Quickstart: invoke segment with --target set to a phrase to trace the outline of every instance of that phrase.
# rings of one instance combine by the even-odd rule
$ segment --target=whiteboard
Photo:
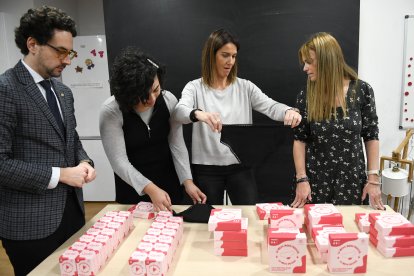
[[[403,67],[401,105],[400,129],[414,128],[414,15],[406,15],[405,18],[404,52],[403,59]]]
[[[77,130],[81,139],[85,137],[89,137],[99,138],[99,114],[102,103],[110,96],[109,78],[107,54],[106,43],[106,37],[103,35],[97,35],[93,36],[78,36],[73,39],[73,47],[77,52],[77,56],[71,61],[71,65],[66,68],[62,75],[62,82],[71,88],[74,96],[74,100],[75,114],[77,122]]]

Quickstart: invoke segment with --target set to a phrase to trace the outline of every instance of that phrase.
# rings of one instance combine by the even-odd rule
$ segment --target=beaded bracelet
[[[309,182],[309,178],[306,176],[298,179],[296,179],[296,184],[304,182]]]

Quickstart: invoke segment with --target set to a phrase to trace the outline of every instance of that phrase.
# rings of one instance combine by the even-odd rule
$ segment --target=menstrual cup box
[[[147,276],[146,271],[146,266],[145,261],[148,257],[148,253],[143,251],[141,251],[137,250],[133,252],[128,261],[130,274],[132,276]]]
[[[306,204],[304,207],[305,216],[307,217],[310,226],[313,227],[314,225],[321,224],[342,224],[342,216],[336,207],[332,204]]]
[[[328,270],[332,273],[365,273],[367,268],[368,250],[368,235],[365,233],[359,232],[361,233],[333,233],[329,235],[328,264]]]
[[[59,257],[59,261],[60,271],[62,276],[73,276],[77,275],[77,272],[76,259],[80,253],[80,252],[73,250],[67,249],[69,250],[64,251],[62,255]]]
[[[379,235],[385,236],[402,235],[414,235],[414,225],[399,213],[369,213],[369,220],[374,229],[379,233]]]
[[[212,209],[208,223],[208,231],[240,231],[242,226],[241,215],[241,209]]]
[[[270,272],[287,273],[306,273],[306,233],[300,233],[268,232],[268,242],[269,264],[269,268]]]
[[[329,235],[333,233],[346,233],[346,231],[343,227],[327,226],[322,226],[324,227],[313,228],[314,238],[315,243],[317,248],[319,252],[324,253],[328,252],[329,242]]]
[[[275,210],[270,210],[270,215],[269,220],[271,229],[272,228],[302,228],[304,221],[303,211],[300,209],[273,209]]]
[[[155,211],[152,203],[150,202],[145,202],[141,201],[136,205],[130,208],[129,211],[132,211],[134,217],[147,219],[151,219],[155,217]]]
[[[369,214],[367,213],[355,213],[355,222],[357,223],[358,227],[358,229],[362,232],[368,233],[369,231],[370,225],[369,218]]]
[[[264,220],[269,218],[270,216],[270,211],[276,209],[283,209],[287,208],[289,209],[290,207],[282,205],[284,204],[280,202],[276,202],[274,203],[257,203],[256,206],[256,211],[258,215],[260,220]]]
[[[224,241],[247,241],[247,229],[242,229],[238,231],[214,231],[214,240],[217,241],[219,240]]]
[[[167,257],[161,252],[152,251],[148,253],[148,256],[145,262],[147,275],[156,276],[165,276],[168,269]]]

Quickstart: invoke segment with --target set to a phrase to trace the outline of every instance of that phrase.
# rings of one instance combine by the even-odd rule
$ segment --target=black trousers
[[[61,245],[85,224],[85,218],[77,202],[75,191],[67,195],[68,196],[63,216],[61,223],[56,231],[46,238],[35,240],[10,240],[2,238],[2,243],[13,267],[16,276],[25,276],[51,254]]]
[[[233,205],[254,205],[257,201],[257,188],[252,168],[236,164],[236,165],[221,166],[207,165],[193,165],[193,176],[196,184],[207,197],[207,203],[214,205],[223,205],[223,199],[224,191],[226,191]]]

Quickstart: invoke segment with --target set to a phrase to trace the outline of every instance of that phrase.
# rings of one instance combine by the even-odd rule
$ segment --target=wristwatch
[[[365,173],[367,173],[367,175],[375,175],[380,176],[380,171],[378,170],[369,170]]]

